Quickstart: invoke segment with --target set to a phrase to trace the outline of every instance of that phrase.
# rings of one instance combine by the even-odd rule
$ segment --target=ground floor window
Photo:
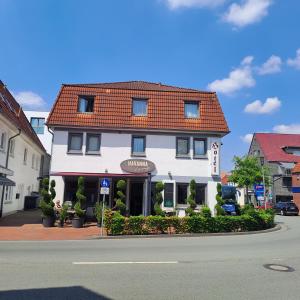
[[[12,201],[13,187],[11,186],[4,186],[4,202],[8,202]]]
[[[205,184],[196,184],[196,204],[199,205],[205,205],[206,203],[206,189],[207,185]]]
[[[168,207],[172,208],[174,205],[174,184],[172,183],[165,183],[164,188],[164,207]]]
[[[190,186],[186,183],[177,183],[176,186],[177,202],[177,204],[187,204],[187,198],[188,186]]]
[[[189,184],[187,183],[178,183],[176,184],[177,204],[187,204],[187,200],[189,193]],[[206,191],[207,185],[205,184],[196,183],[196,204],[199,205],[205,205],[206,201]]]

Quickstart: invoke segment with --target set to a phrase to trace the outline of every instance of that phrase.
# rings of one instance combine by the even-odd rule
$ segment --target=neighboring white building
[[[63,201],[76,201],[77,177],[85,176],[85,191],[87,198],[87,206],[94,206],[99,197],[100,178],[109,178],[111,185],[108,205],[113,208],[116,195],[116,183],[120,178],[127,181],[126,203],[131,215],[151,214],[155,182],[163,181],[165,184],[163,209],[187,208],[186,199],[189,193],[188,185],[192,178],[197,182],[196,199],[199,208],[203,205],[208,205],[213,212],[215,204],[216,186],[220,179],[219,169],[221,138],[229,132],[226,121],[215,93],[200,91],[144,82],[124,82],[126,83],[67,85],[63,85],[58,97],[49,116],[48,125],[54,133],[50,177],[56,180],[56,199]]]
[[[0,80],[0,216],[24,209],[24,197],[32,193],[39,191],[39,178],[42,172],[46,152],[35,133],[32,129],[22,109],[2,82]]]
[[[41,142],[49,155],[51,155],[52,139],[52,135],[48,130],[45,124],[47,119],[49,115],[49,112],[33,111],[24,111],[24,112],[32,127],[38,136]]]

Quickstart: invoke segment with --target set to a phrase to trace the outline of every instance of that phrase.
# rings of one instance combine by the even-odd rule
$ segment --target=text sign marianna
[[[211,172],[212,176],[219,176],[220,172],[219,154],[219,143],[217,142],[213,142],[211,145],[211,168],[212,166]]]
[[[129,159],[124,161],[123,161],[120,166],[123,171],[130,173],[149,173],[155,170],[155,164],[152,162],[148,160],[140,159]]]

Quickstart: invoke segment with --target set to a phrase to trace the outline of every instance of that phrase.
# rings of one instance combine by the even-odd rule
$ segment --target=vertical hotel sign
[[[220,147],[219,143],[215,141],[216,142],[212,142],[211,147],[211,175],[214,176],[219,176],[220,174],[220,161],[219,157]]]

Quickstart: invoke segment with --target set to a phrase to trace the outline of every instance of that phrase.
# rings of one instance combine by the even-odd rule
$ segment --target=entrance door
[[[130,185],[130,215],[136,215],[134,216],[141,215],[142,215],[143,211],[143,189],[144,185],[143,182],[132,182]]]

